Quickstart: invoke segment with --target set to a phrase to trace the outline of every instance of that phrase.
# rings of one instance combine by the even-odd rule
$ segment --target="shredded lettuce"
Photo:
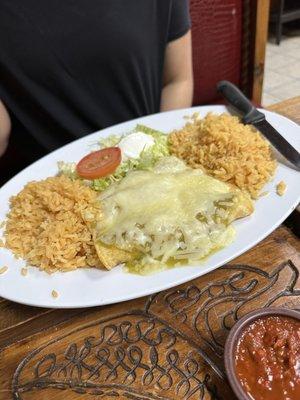
[[[115,135],[113,135],[106,138],[101,138],[98,142],[98,143],[100,146],[100,148],[114,147],[120,142],[121,136]]]
[[[138,159],[132,159],[132,158],[122,162],[113,174],[103,178],[94,180],[90,182],[93,189],[97,191],[101,191],[109,187],[112,183],[117,182],[126,176],[129,171],[136,170],[148,170],[153,168],[157,161],[170,154],[167,141],[167,135],[161,132],[146,126],[138,124],[133,131],[127,133],[140,132],[153,136],[155,142],[153,146],[143,151]],[[76,173],[76,163],[67,163],[62,161],[58,163],[59,174],[63,174],[74,180],[75,179],[80,179]],[[100,148],[112,147],[117,146],[120,141],[126,135],[113,135],[106,138],[101,138],[98,142]]]
[[[57,163],[59,171],[59,175],[65,175],[71,179],[74,180],[79,178],[76,173],[76,163],[72,162],[68,162],[60,161]]]
[[[102,191],[108,187],[113,183],[119,181],[126,176],[127,173],[132,170],[137,169],[137,165],[139,160],[135,159],[129,159],[126,161],[121,163],[117,169],[116,169],[115,173],[106,177],[100,179],[96,179],[92,181],[92,185],[91,186],[94,190],[98,191]]]
[[[133,132],[142,132],[152,136],[155,141],[154,145],[143,151],[138,159],[129,159],[121,163],[115,172],[115,173],[104,178],[98,179],[92,181],[92,188],[97,191],[101,191],[105,189],[115,182],[119,181],[126,176],[129,171],[136,170],[148,170],[153,168],[157,161],[164,157],[169,155],[169,150],[167,140],[167,135],[163,133],[143,125],[137,125]],[[99,140],[100,147],[105,147],[116,146],[124,136],[114,136]]]

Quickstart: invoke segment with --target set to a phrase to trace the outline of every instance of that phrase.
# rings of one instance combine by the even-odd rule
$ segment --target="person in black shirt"
[[[0,156],[4,153],[10,132],[16,144],[30,152],[40,155],[41,151],[49,152],[77,138],[114,124],[141,116],[167,110],[191,106],[193,89],[190,24],[188,0],[38,0],[0,0]]]

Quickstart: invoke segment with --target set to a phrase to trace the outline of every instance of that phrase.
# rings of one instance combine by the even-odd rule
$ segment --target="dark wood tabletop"
[[[223,354],[224,343],[231,327],[242,316],[256,308],[275,306],[294,308],[300,307],[300,241],[287,226],[282,225],[254,248],[228,264],[206,275],[182,285],[148,297],[108,306],[86,309],[58,310],[35,308],[0,299],[0,400],[68,400],[129,399],[133,400],[152,399],[186,399],[235,399],[227,382],[224,371]],[[269,108],[300,122],[300,96],[277,104]]]

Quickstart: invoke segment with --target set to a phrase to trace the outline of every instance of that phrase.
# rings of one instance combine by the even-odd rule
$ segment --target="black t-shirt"
[[[187,0],[7,0],[0,0],[0,97],[12,115],[30,135],[48,150],[52,150],[70,141],[99,129],[130,119],[159,111],[162,83],[162,73],[165,50],[167,43],[185,34],[190,26]]]

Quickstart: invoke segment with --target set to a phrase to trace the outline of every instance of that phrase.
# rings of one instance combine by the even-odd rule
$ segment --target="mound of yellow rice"
[[[30,264],[36,266],[49,273],[57,271],[69,271],[81,267],[101,267],[92,239],[92,236],[82,217],[82,213],[87,211],[94,212],[94,202],[96,193],[80,181],[73,181],[64,175],[59,177],[52,177],[42,181],[28,183],[19,194],[11,198],[10,202],[11,210],[7,217],[5,233],[6,247],[12,250],[15,255],[23,258]]]
[[[274,174],[276,167],[276,161],[273,159],[269,143],[265,140],[257,130],[251,126],[242,124],[238,118],[225,113],[221,115],[217,115],[210,113],[204,118],[199,118],[195,115],[191,121],[187,122],[183,129],[171,133],[169,137],[170,149],[171,153],[182,159],[193,168],[201,168],[209,174],[221,180],[235,185],[240,189],[248,191],[253,198],[256,198],[264,185]]]

